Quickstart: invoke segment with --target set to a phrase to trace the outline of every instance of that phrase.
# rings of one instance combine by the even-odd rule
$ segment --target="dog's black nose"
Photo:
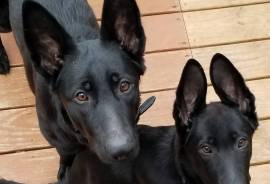
[[[119,161],[120,161],[132,158],[136,151],[136,144],[131,141],[123,140],[119,141],[119,140],[110,145],[110,150],[111,156],[114,160]]]
[[[113,159],[114,159],[118,161],[120,161],[129,159],[130,155],[132,155],[133,150],[132,146],[130,146],[126,145],[126,146],[121,147],[114,150],[113,149],[112,155]]]

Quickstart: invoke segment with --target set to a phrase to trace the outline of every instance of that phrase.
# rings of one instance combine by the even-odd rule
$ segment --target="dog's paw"
[[[7,54],[6,53],[4,50],[0,50],[0,74],[5,74],[9,73],[10,70],[10,66]]]

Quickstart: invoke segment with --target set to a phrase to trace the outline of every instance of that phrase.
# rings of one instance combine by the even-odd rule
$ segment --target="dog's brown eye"
[[[128,81],[124,81],[120,83],[120,91],[123,93],[127,92],[130,88],[130,83]]]
[[[211,154],[212,152],[212,148],[211,150],[210,146],[206,145],[202,145],[201,148],[202,153],[207,154]]]
[[[248,140],[244,138],[241,138],[238,142],[238,148],[240,149],[245,148],[248,144]]]
[[[81,102],[88,101],[88,96],[83,92],[78,92],[76,95],[76,100],[80,101]]]

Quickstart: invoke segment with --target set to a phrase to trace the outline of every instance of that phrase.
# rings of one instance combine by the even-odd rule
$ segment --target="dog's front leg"
[[[59,156],[60,154],[60,166],[59,168],[57,177],[60,182],[65,176],[67,170],[72,164],[75,157],[75,155],[71,154],[72,155],[61,154],[60,152]]]
[[[10,68],[10,66],[7,54],[6,53],[5,48],[3,46],[2,41],[0,36],[0,74],[7,74],[9,72]]]
[[[11,28],[9,18],[9,7],[8,0],[0,0],[0,33],[4,33],[11,32]],[[1,36],[0,39],[0,74],[6,74],[9,72],[10,68],[9,61],[5,50],[2,43]]]

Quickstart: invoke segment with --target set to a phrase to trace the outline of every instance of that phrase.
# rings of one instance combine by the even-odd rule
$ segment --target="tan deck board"
[[[189,47],[188,40],[185,29],[184,21],[182,16],[178,13],[174,13],[172,14],[160,15],[143,17],[142,20],[145,31],[147,38],[146,50],[147,52],[160,51],[167,50],[188,48]]]
[[[42,147],[47,147],[48,145],[47,141],[43,137],[40,132],[36,115],[35,106],[30,108],[26,108],[0,111],[0,119],[1,123],[0,128],[0,153],[7,153],[16,151],[21,150],[25,150],[34,149]]]
[[[270,164],[265,164],[267,165],[260,165],[251,167],[250,172],[252,180],[251,178],[251,184],[269,184],[270,182],[270,176],[268,171],[270,170]]]
[[[260,41],[237,44],[216,46],[217,47],[211,47],[192,49],[192,56],[199,61],[202,65],[207,75],[208,80],[210,78],[208,74],[209,72],[209,67],[211,59],[215,53],[222,53],[226,55],[233,63],[242,74],[246,80],[250,80],[262,78],[270,77],[270,64],[269,60],[270,56],[270,40],[263,40],[265,41]],[[146,74],[142,77],[142,81],[141,90],[146,91],[174,88],[178,85],[180,77],[181,72],[187,60],[191,55],[189,50],[183,50],[181,51],[176,51],[166,52],[151,54],[146,55],[146,62],[147,70]]]
[[[188,12],[183,14],[189,39],[190,45],[192,47],[200,47],[208,45],[215,45],[224,44],[247,41],[250,40],[264,39],[270,37],[270,23],[269,25],[270,17],[270,3],[265,4],[259,4],[250,6],[232,7],[234,8],[216,9],[204,11]]]
[[[47,150],[24,152],[13,154],[9,154],[0,156],[0,161],[1,165],[0,170],[0,178],[2,177],[6,179],[15,180],[13,181],[29,184],[46,184],[51,183],[56,181],[56,177],[57,171],[59,167],[58,161],[59,159],[55,150],[53,149],[49,149]]]
[[[253,138],[253,154],[251,162],[253,164],[263,163],[268,162],[270,161],[270,133],[269,135],[270,129],[270,120],[264,120],[266,121],[261,121],[260,120],[258,129],[257,129]]]
[[[270,2],[269,0],[203,0],[205,1],[199,0],[180,0],[181,4],[181,10],[184,11],[190,11],[206,9],[212,9],[228,7],[235,6],[240,6],[254,4]]]
[[[155,105],[150,109],[145,114],[141,119],[142,122],[154,122],[158,124],[160,122],[172,122],[172,117],[171,115],[172,111],[173,103],[175,99],[175,93],[174,89],[169,91],[165,91],[146,94],[143,95],[143,99],[144,98],[154,95],[158,98],[157,99]],[[268,118],[270,114],[270,101],[265,99],[270,99],[270,92],[269,94],[270,86],[270,79],[262,79],[264,80],[248,81],[247,84],[256,97],[256,101],[258,116],[261,118]],[[207,100],[208,102],[215,101],[219,100],[212,87],[209,87],[208,90]]]
[[[204,66],[204,68],[207,72],[209,69],[209,64],[204,65],[206,63],[210,63],[211,59],[215,53],[221,53],[228,57],[245,78],[247,81],[252,79],[270,77],[270,61],[269,63],[270,53],[269,51],[270,47],[270,40],[265,40],[263,41],[259,41],[237,44],[223,45],[219,46],[202,48],[192,49],[192,54],[194,58],[198,59]]]
[[[1,75],[0,78],[0,109],[10,108],[14,108],[16,107],[33,105],[34,103],[34,97],[28,86],[28,83],[26,79],[24,67],[19,67],[21,68],[16,68],[12,69],[10,74],[5,76]]]

